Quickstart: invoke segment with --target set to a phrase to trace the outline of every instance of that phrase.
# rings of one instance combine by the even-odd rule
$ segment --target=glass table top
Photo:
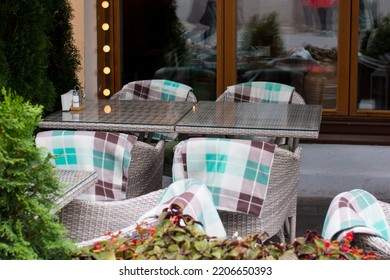
[[[318,137],[319,130],[321,119],[322,106],[318,105],[282,104],[235,102],[217,102],[201,101],[176,124],[176,131],[186,133],[193,131],[207,133],[218,134],[243,135],[245,134],[257,136],[272,136],[289,137],[314,138]]]
[[[93,126],[101,126],[106,129],[115,130],[120,127],[121,129],[126,128],[131,130],[138,129],[145,131],[153,131],[157,130],[162,132],[167,131],[173,131],[176,123],[181,118],[193,107],[194,103],[188,102],[145,101],[111,100],[100,100],[96,101],[88,102],[85,109],[78,111],[65,112],[61,111],[56,112],[44,118],[40,125],[41,128],[70,128],[77,129],[86,128],[88,125]]]

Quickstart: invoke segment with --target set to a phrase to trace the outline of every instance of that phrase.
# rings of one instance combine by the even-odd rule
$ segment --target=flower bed
[[[290,244],[267,241],[267,233],[255,234],[242,238],[235,236],[230,239],[221,239],[208,236],[197,227],[198,222],[193,220],[191,216],[183,215],[179,209],[167,209],[161,216],[162,223],[155,227],[146,227],[142,224],[137,226],[138,238],[119,238],[120,233],[116,234],[110,234],[111,238],[83,248],[81,254],[75,258],[82,259],[111,259],[143,260],[147,259],[156,260],[232,260],[374,260],[380,258],[373,253],[367,253],[352,245],[354,235],[350,232],[342,241],[325,241],[316,231],[308,231],[304,237],[298,237],[294,242]]]

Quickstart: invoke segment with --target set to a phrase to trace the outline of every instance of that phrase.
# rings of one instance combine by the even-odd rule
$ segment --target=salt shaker
[[[75,89],[73,92],[72,100],[73,104],[73,107],[79,107],[80,105],[80,98],[78,93]]]
[[[80,107],[81,99],[82,99],[80,87],[77,85],[74,87],[72,100],[73,102],[73,107]]]

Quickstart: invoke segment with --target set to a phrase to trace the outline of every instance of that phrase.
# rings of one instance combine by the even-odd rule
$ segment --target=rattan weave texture
[[[219,211],[221,218],[229,238],[236,232],[242,237],[254,233],[267,232],[270,237],[277,235],[284,241],[284,222],[286,218],[296,215],[297,191],[301,158],[301,148],[299,147],[293,152],[279,148],[276,149],[275,156],[270,178],[267,195],[262,211],[262,215],[261,219],[242,214],[224,211]],[[82,203],[75,201],[68,205],[66,213],[62,213],[62,222],[64,222],[70,231],[70,236],[83,244],[90,244],[94,242],[92,239],[102,237],[105,232],[112,231],[116,231],[130,227],[130,232],[123,232],[123,235],[131,235],[135,234],[133,225],[140,216],[155,206],[163,190],[157,190],[141,196],[120,201],[105,203],[100,202],[96,203],[88,202]],[[293,232],[289,233],[295,235],[295,227]],[[76,220],[75,216],[82,216]]]
[[[361,248],[366,252],[373,252],[379,256],[383,259],[390,260],[390,242],[388,242],[382,238],[376,236],[365,234],[361,234],[355,233],[354,243],[360,248]],[[383,210],[387,221],[390,225],[390,204],[382,201],[378,201]]]
[[[74,200],[64,207],[60,213],[60,221],[69,230],[68,236],[77,240],[84,240],[99,236],[109,231],[117,230],[124,227],[129,224],[128,221],[134,222],[136,218],[141,215],[144,208],[148,209],[156,203],[151,197],[152,203],[149,203],[147,196],[141,206],[133,203],[133,198],[161,189],[162,185],[163,151],[164,153],[164,140],[160,140],[155,147],[151,145],[143,142],[137,141],[132,149],[132,158],[129,170],[127,193],[127,199],[119,201],[96,201]]]

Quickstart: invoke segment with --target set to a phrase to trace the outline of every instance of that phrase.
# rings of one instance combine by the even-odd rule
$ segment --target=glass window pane
[[[389,101],[390,65],[390,1],[359,0],[359,30],[358,77],[357,81],[358,85],[357,108],[363,110],[390,110],[390,105]]]
[[[198,100],[210,99],[215,100],[216,94],[216,0],[145,0],[141,1],[122,1],[122,45],[123,66],[122,79],[122,85],[134,80],[149,79],[167,79],[186,84],[192,87]]]
[[[338,4],[336,0],[293,0],[289,1],[277,0],[237,0],[237,83],[252,81],[268,81],[277,82],[294,86],[296,90],[305,100],[309,104],[322,104],[324,108],[335,109],[337,98],[337,56]]]

